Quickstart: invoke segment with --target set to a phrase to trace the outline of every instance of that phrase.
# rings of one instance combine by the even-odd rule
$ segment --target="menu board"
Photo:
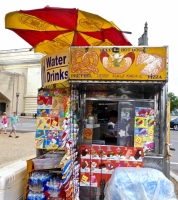
[[[37,100],[37,113],[36,128],[35,143],[35,147],[39,149],[55,149],[61,146],[61,145],[63,141],[63,134],[65,134],[62,127],[64,119],[68,116],[69,112],[69,103],[67,103],[69,99],[70,95],[70,88],[58,88],[54,89],[43,89],[39,90]]]
[[[167,47],[131,47],[122,47],[124,46],[116,47],[96,46],[94,47],[89,47],[86,52],[86,47],[71,47],[70,52],[69,80],[79,80],[83,81],[92,80],[107,81],[105,80],[118,81],[166,81],[168,77],[167,76]]]
[[[154,150],[154,109],[152,108],[140,107],[136,107],[135,109],[135,113],[134,130],[134,147],[143,147],[144,151],[150,151]]]

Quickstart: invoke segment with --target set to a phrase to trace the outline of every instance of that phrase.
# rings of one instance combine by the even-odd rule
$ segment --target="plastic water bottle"
[[[39,196],[40,199],[38,200],[46,200],[46,198],[44,194],[42,192]]]
[[[27,200],[33,200],[33,197],[32,192],[29,192],[27,196]]]

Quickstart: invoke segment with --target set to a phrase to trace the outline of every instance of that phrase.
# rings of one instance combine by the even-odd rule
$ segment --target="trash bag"
[[[158,170],[150,168],[128,168],[125,167],[121,168],[116,168],[110,179],[106,185],[105,190],[104,192],[105,196],[104,200],[177,200],[174,190],[174,186],[172,182],[168,179],[167,179],[163,173]]]

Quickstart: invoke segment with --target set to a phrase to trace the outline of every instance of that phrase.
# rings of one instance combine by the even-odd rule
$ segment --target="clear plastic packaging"
[[[37,192],[41,193],[39,192],[44,192],[46,186],[46,182],[53,178],[53,175],[47,172],[40,171],[36,171],[32,173],[30,178],[29,179],[29,189],[30,191],[35,193]]]
[[[174,190],[174,186],[172,182],[164,176],[164,174],[158,170],[150,168],[126,168],[122,167],[124,168],[116,168],[110,179],[106,185],[105,190],[105,196],[104,200],[177,200]]]
[[[27,196],[27,200],[46,200],[46,198],[44,194],[42,193],[37,193],[29,192]]]
[[[50,154],[52,155],[49,154],[48,155],[44,155],[40,157],[36,158],[32,160],[34,164],[34,168],[35,170],[48,169],[55,168],[55,166],[59,165],[60,162],[63,156],[54,154],[55,155]]]

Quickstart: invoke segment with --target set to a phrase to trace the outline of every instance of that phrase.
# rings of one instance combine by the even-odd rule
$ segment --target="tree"
[[[169,94],[168,92],[168,96],[170,99],[170,110],[171,112],[177,109],[178,109],[178,97],[173,94],[175,93],[170,92]]]

